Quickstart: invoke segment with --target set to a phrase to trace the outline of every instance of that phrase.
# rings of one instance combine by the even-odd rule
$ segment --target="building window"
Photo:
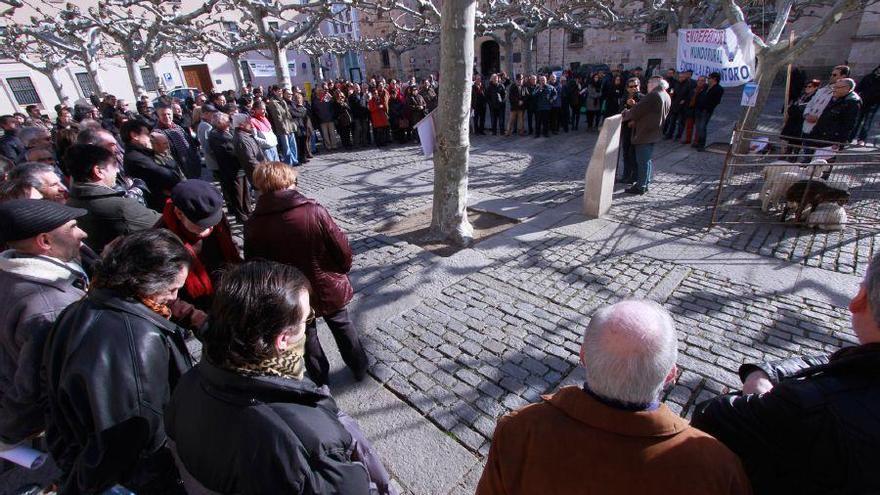
[[[240,63],[241,70],[245,84],[252,84],[252,75],[247,61],[243,60]]]
[[[381,56],[382,66],[384,68],[388,68],[391,66],[390,59],[390,55],[388,49],[384,49],[380,51]]]
[[[88,98],[93,95],[97,93],[96,89],[92,83],[92,81],[87,72],[76,73],[76,78],[79,85],[82,93],[85,98]]]
[[[573,30],[569,32],[569,45],[582,45],[584,41],[584,30]]]
[[[14,78],[7,78],[6,81],[14,95],[15,99],[19,105],[41,104],[42,103],[30,78],[31,77],[18,77]]]
[[[275,31],[279,30],[279,23],[275,21],[273,21],[268,23],[268,26],[270,30]]]
[[[146,67],[140,68],[142,78],[144,83],[144,87],[145,91],[158,91],[158,79],[155,74],[150,68]]]
[[[239,31],[239,27],[237,23],[235,22],[229,21],[225,21],[224,20],[223,25],[226,31],[229,32],[238,33]]]
[[[668,24],[660,22],[654,22],[650,24],[648,32],[645,39],[647,43],[659,43],[667,41]]]

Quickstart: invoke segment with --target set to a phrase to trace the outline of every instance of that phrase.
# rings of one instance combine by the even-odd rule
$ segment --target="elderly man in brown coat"
[[[528,406],[501,419],[497,426],[486,466],[477,489],[477,495],[574,494],[750,494],[751,488],[739,459],[716,439],[694,428],[659,401],[662,388],[676,377],[677,340],[672,317],[654,302],[630,300],[600,309],[593,317],[585,333],[580,355],[586,377],[583,387],[570,386],[544,398],[545,402]]]
[[[631,109],[624,111],[622,118],[624,122],[631,130],[631,142],[633,146],[637,165],[637,183],[624,191],[627,193],[634,194],[645,194],[651,181],[653,173],[653,166],[652,157],[654,144],[660,141],[663,136],[663,123],[670,111],[671,99],[666,90],[669,86],[667,81],[661,77],[655,76],[648,80],[647,89],[648,93]]]

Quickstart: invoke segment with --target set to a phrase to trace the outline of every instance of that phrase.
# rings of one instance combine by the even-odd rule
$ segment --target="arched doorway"
[[[495,40],[485,40],[480,47],[481,74],[487,79],[491,74],[500,72],[500,46]]]

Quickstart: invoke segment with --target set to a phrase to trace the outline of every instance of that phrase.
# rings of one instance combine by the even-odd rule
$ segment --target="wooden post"
[[[784,118],[783,122],[786,123],[788,116],[788,110],[790,98],[791,86],[792,67],[792,63],[787,64],[786,85],[784,104]],[[792,47],[794,39],[795,34],[793,28],[790,32],[789,41],[789,49]]]

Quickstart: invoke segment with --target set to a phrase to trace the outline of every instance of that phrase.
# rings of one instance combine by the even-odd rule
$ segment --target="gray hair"
[[[877,253],[873,258],[868,268],[864,282],[868,300],[869,306],[876,324],[880,325],[880,253]]]
[[[848,90],[851,92],[855,89],[856,85],[856,81],[850,78],[845,78],[843,79],[838,80],[838,83],[844,83],[848,85]]]
[[[9,172],[8,177],[9,180],[13,180],[23,178],[32,178],[38,181],[37,175],[41,173],[55,173],[55,167],[50,164],[39,162],[26,162],[16,166]]]
[[[654,81],[663,91],[668,90],[669,86],[669,83],[661,76],[652,76],[649,80],[649,84],[651,82],[650,81]]]
[[[599,396],[627,403],[644,404],[658,400],[666,378],[674,366],[677,358],[677,338],[673,319],[665,309],[655,302],[644,300],[626,300],[600,309],[593,316],[585,332],[582,348],[587,387]]]
[[[30,148],[33,141],[43,137],[49,136],[49,131],[42,127],[31,126],[21,128],[18,134],[18,137],[26,148]]]

